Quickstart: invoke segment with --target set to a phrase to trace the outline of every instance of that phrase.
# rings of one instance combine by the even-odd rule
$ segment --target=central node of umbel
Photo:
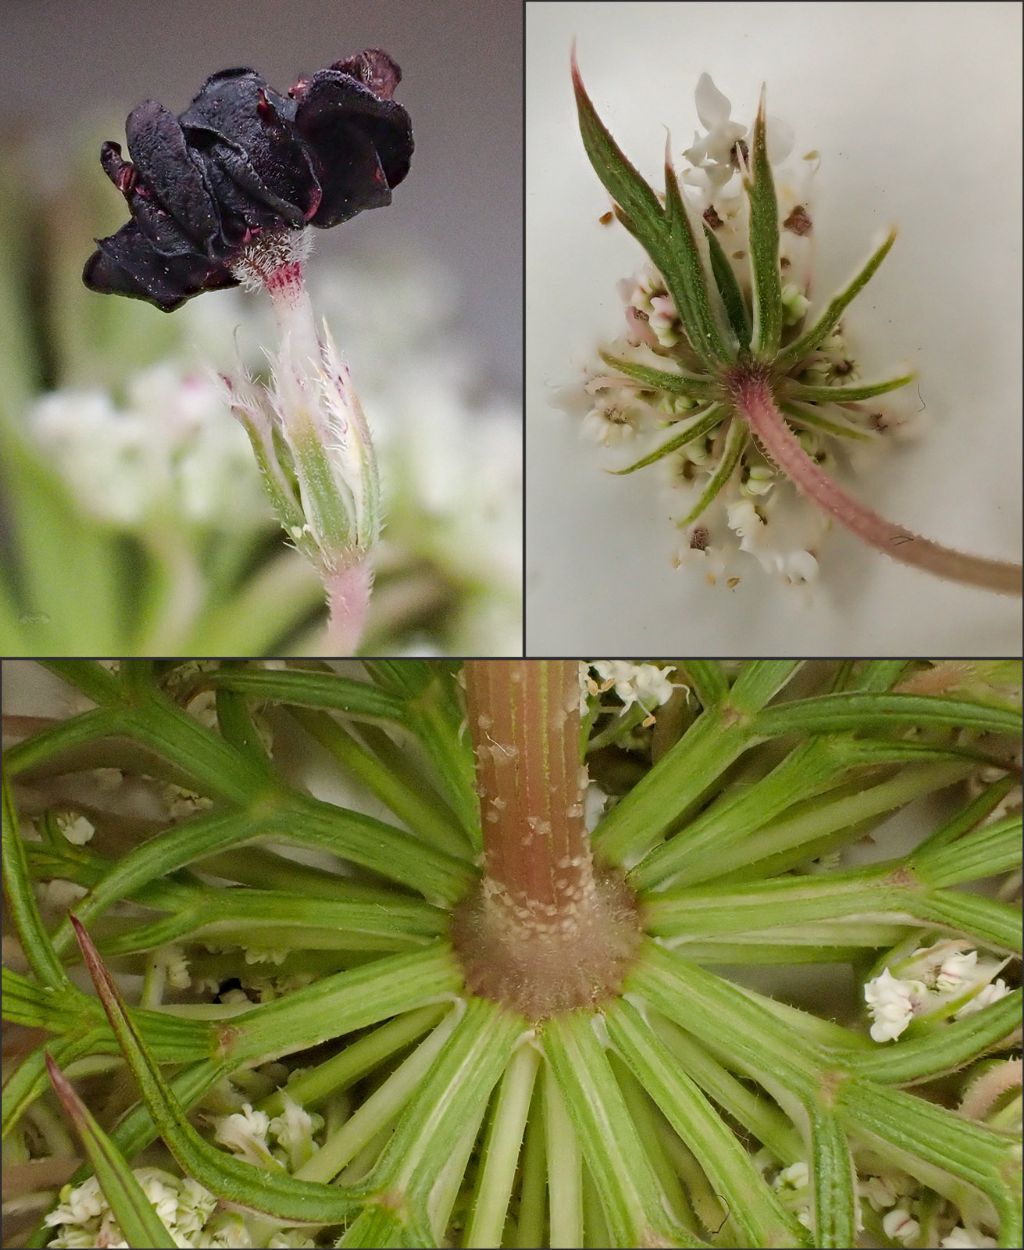
[[[505,886],[487,877],[455,913],[454,940],[466,973],[467,987],[476,994],[503,1002],[535,1021],[564,1010],[593,1006],[619,989],[641,939],[634,897],[622,880],[609,875],[594,875],[589,862],[579,881],[568,887],[563,899],[544,904],[525,894],[512,892]]]
[[[535,1020],[568,1009],[592,1006],[619,989],[640,941],[639,917],[633,896],[620,874],[596,868],[584,822],[583,794],[587,778],[580,760],[580,668],[576,661],[468,661],[465,670],[469,730],[475,747],[484,849],[484,877],[456,912],[453,935],[472,992],[506,1003]]]

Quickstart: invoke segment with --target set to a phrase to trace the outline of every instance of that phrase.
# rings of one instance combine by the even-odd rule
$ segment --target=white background
[[[733,118],[749,123],[762,79],[768,83],[769,111],[794,126],[797,153],[816,147],[824,158],[815,185],[816,297],[825,300],[865,259],[880,228],[899,224],[897,244],[847,318],[866,376],[885,377],[900,360],[916,364],[931,426],[919,441],[897,446],[867,475],[847,479],[856,494],[889,518],[947,544],[1002,559],[1020,559],[1021,507],[1020,363],[1021,9],[1018,4],[843,3],[535,3],[527,3],[527,654],[679,655],[1016,654],[1021,648],[1020,602],[955,586],[898,565],[834,529],[824,549],[822,576],[812,598],[769,580],[751,561],[735,590],[708,587],[700,575],[671,567],[677,537],[657,467],[623,479],[602,473],[634,457],[605,451],[579,436],[578,423],[550,404],[552,389],[574,381],[599,342],[622,332],[622,311],[614,283],[639,267],[640,247],[622,230],[597,224],[609,201],[582,152],[570,87],[568,50],[575,35],[583,75],[599,113],[645,176],[656,181],[668,125],[676,152],[689,144],[697,124],[692,91],[704,69],[733,102]]]

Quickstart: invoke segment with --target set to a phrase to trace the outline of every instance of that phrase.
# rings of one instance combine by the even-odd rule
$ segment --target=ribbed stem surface
[[[636,913],[622,880],[596,872],[584,820],[585,771],[579,759],[580,699],[577,661],[483,660],[465,663],[468,722],[476,756],[484,846],[484,876],[479,889],[457,916],[456,935],[471,987],[479,993],[509,1002],[533,1017],[592,1002],[617,984],[637,940]]]

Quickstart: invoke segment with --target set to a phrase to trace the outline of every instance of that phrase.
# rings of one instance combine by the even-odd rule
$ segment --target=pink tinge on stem
[[[1007,595],[1022,595],[1022,571],[1019,565],[978,557],[939,544],[885,519],[855,499],[830,478],[805,451],[777,408],[768,382],[760,376],[737,377],[732,388],[733,400],[765,453],[804,495],[856,536],[895,560],[950,580]]]
[[[595,866],[584,818],[585,769],[581,766],[579,665],[572,660],[469,660],[464,669],[467,698],[467,728],[474,747],[484,852],[484,873],[479,885],[459,906],[452,932],[471,991],[510,1005],[533,1019],[594,1003],[620,985],[640,940],[635,900],[620,876]]]
[[[354,655],[362,638],[373,580],[373,571],[369,559],[364,559],[324,573],[323,578],[329,610],[329,616],[324,645],[324,657],[335,658]]]

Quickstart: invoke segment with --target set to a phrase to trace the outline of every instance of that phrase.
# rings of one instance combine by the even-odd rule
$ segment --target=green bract
[[[896,238],[892,231],[852,281],[832,299],[817,322],[801,333],[802,319],[783,336],[783,301],[779,262],[779,216],[772,172],[767,153],[763,93],[754,129],[754,143],[744,175],[750,209],[749,248],[751,296],[747,299],[711,228],[702,222],[707,251],[701,248],[671,160],[666,158],[664,204],[628,160],[596,113],[574,63],[574,83],[582,137],[591,165],[616,203],[616,215],[639,242],[663,276],[681,320],[686,340],[677,354],[687,373],[638,368],[630,362],[603,355],[604,362],[656,390],[687,396],[708,409],[681,433],[623,472],[631,472],[663,458],[691,439],[706,435],[725,422],[737,427],[721,466],[691,514],[681,524],[691,524],[716,497],[735,468],[749,435],[733,404],[732,369],[758,362],[777,397],[801,399],[811,406],[809,414],[792,415],[796,424],[812,426],[820,407],[886,393],[909,383],[912,373],[858,388],[802,387],[798,380],[807,357],[837,326],[846,307],[875,271]]]
[[[600,354],[613,375],[590,380],[588,394],[614,390],[618,372],[628,394],[671,416],[674,432],[658,447],[616,473],[629,474],[680,452],[684,479],[700,464],[708,479],[691,510],[676,523],[689,530],[737,476],[748,496],[766,495],[776,473],[789,480],[820,511],[890,557],[949,579],[1006,594],[1021,594],[1021,566],[969,555],[937,544],[879,516],[846,493],[827,472],[828,439],[873,440],[886,425],[884,415],[856,408],[859,402],[899,389],[914,379],[909,371],[880,381],[844,384],[852,362],[834,358],[844,312],[881,264],[896,238],[891,229],[855,276],[829,300],[816,320],[807,323],[808,302],[802,290],[782,282],[779,205],[768,151],[763,90],[748,149],[744,141],[734,143],[730,160],[742,177],[748,212],[746,247],[731,255],[747,267],[741,282],[714,231],[723,224],[711,203],[697,224],[667,151],[664,169],[665,195],[659,196],[626,157],[598,115],[584,87],[574,55],[572,73],[580,130],[587,156],[614,203],[615,216],[642,246],[655,270],[656,299],[647,289],[648,311],[632,308],[631,345],[642,341],[671,367],[662,369],[606,352]],[[728,522],[752,554],[757,548],[755,536],[769,523],[765,510],[750,501]],[[817,570],[818,552],[810,548],[796,552],[796,561],[775,561],[788,580],[808,580]],[[784,225],[803,235],[811,222],[799,204]],[[708,550],[709,532],[703,527],[689,531],[689,548],[701,552]],[[657,330],[650,310],[658,303],[657,317],[672,323]],[[620,414],[606,418],[629,427],[631,419]]]
[[[895,1247],[876,1197],[895,1185],[924,1245],[936,1245],[959,1223],[1021,1245],[1019,1103],[1010,1084],[972,1102],[980,1118],[956,1113],[963,1069],[977,1092],[983,1057],[1008,1050],[1020,1021],[1020,989],[950,1019],[923,1015],[896,1042],[872,1042],[859,993],[829,995],[807,980],[798,1005],[753,990],[736,965],[849,965],[856,982],[945,937],[991,952],[1012,987],[1021,948],[1020,914],[1006,888],[976,892],[974,885],[1020,869],[1021,814],[1007,805],[1020,726],[1017,666],[981,662],[853,661],[842,663],[663,661],[664,669],[618,663],[585,684],[581,752],[596,783],[615,797],[590,837],[597,861],[633,887],[644,937],[620,988],[592,1006],[535,1020],[467,990],[449,916],[479,875],[481,836],[458,666],[443,662],[377,662],[344,677],[319,664],[283,669],[122,661],[115,673],[95,663],[55,661],[49,666],[96,706],[14,744],[5,754],[3,879],[24,964],[4,970],[4,1019],[34,1031],[4,1085],[3,1128],[8,1162],[60,1164],[71,1152],[45,1125],[55,1116],[47,1069],[89,1155],[71,1186],[94,1172],[129,1245],[171,1244],[131,1169],[176,1169],[243,1216],[253,1246],[854,1246],[861,1218],[874,1242]],[[251,1121],[308,1112],[304,1148],[259,1166],[218,1145],[212,1122],[247,1103]],[[303,730],[326,750],[340,783],[369,793],[393,815],[377,819],[309,794],[285,773],[283,745],[310,746]],[[115,789],[88,805],[96,836],[83,846],[64,837],[69,776],[85,786],[94,767],[118,768],[151,802],[141,823],[117,806]],[[909,853],[889,853],[880,820],[924,795],[946,804],[949,816]],[[72,919],[40,913],[40,886],[57,879],[83,887]],[[45,800],[32,837],[18,832],[21,794]],[[172,940],[192,983],[162,990]],[[875,833],[872,863],[827,858]],[[111,1073],[128,1099],[107,1104],[104,1081]],[[39,1227],[28,1244],[47,1245],[57,1230]],[[172,803],[175,815],[153,820],[156,802]],[[85,992],[80,959],[97,989]]]

